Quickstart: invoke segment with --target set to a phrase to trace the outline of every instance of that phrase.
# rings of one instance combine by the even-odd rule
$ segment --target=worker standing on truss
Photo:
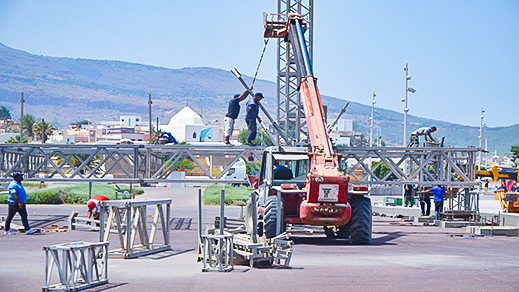
[[[247,112],[245,120],[247,124],[249,130],[247,140],[245,144],[251,146],[253,145],[252,142],[256,137],[257,133],[257,126],[256,119],[261,123],[261,119],[259,117],[259,103],[263,98],[263,94],[259,92],[254,94],[254,99],[250,101],[247,106]]]
[[[234,128],[235,121],[239,114],[241,108],[239,103],[245,99],[249,95],[249,91],[247,90],[240,95],[236,94],[229,102],[227,115],[226,113],[224,120],[224,124],[225,144],[228,145],[232,145],[229,140],[232,135]],[[252,90],[252,86],[249,88]]]

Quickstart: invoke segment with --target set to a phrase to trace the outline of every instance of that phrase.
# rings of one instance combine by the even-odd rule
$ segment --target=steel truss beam
[[[198,183],[207,182],[242,183],[242,181],[224,179],[225,174],[235,162],[242,160],[258,174],[264,147],[220,146],[197,146],[185,145],[179,146],[145,145],[51,145],[13,144],[0,146],[0,180],[9,181],[13,172],[20,171],[27,175],[26,180],[43,181],[90,181],[133,182],[137,183],[148,182],[191,182]],[[342,162],[346,165],[345,170],[351,177],[351,184],[380,185],[400,185],[408,183],[425,186],[430,186],[439,184],[455,188],[472,188],[478,183],[474,180],[476,148],[405,148],[401,147],[365,148],[340,147],[336,149],[343,155]],[[170,173],[185,160],[192,160],[195,167],[200,173],[199,178],[175,179],[169,177]],[[222,169],[213,171],[203,162],[218,157],[227,159]],[[376,176],[383,168],[388,170],[384,177]],[[409,173],[403,169],[410,169]]]
[[[368,185],[401,185],[409,183],[421,186],[427,186],[442,185],[455,188],[472,188],[478,184],[474,176],[475,154],[479,150],[475,148],[414,148],[392,147],[378,148],[380,147],[364,148],[340,147],[336,150],[343,154],[342,161],[345,166],[344,170],[352,178],[350,183]],[[386,173],[381,177],[383,167]]]
[[[245,181],[224,179],[225,174],[237,161],[242,160],[257,173],[263,152],[263,147],[196,146],[184,145],[180,146],[148,145],[64,145],[41,144],[39,145],[27,144],[0,145],[0,181],[10,180],[12,173],[18,171],[26,174],[26,180],[45,181],[90,181],[133,182],[137,183],[152,182],[191,182],[196,183],[207,182],[242,183]],[[187,160],[191,161],[196,170],[200,171],[200,177],[193,179],[174,179],[169,176],[182,162]],[[223,169],[211,169],[204,161],[224,157],[227,164],[223,165]]]

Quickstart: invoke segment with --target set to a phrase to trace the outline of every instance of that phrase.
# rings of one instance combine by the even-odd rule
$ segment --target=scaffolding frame
[[[286,42],[282,39],[277,39],[277,57],[276,61],[277,65],[276,92],[277,108],[276,114],[278,125],[284,125],[285,135],[290,138],[298,144],[302,142],[302,134],[306,133],[305,127],[306,123],[305,117],[301,103],[298,88],[301,77],[296,66],[294,54],[290,43]],[[307,29],[305,33],[305,38],[311,65],[313,61],[313,0],[278,0],[276,18],[280,21],[286,21],[289,13],[296,13],[302,15],[306,24]],[[280,145],[282,141],[279,136],[276,136],[276,145]]]

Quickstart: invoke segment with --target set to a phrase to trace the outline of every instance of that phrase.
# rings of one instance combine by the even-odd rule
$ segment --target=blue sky
[[[408,60],[412,79],[409,85],[418,91],[409,97],[409,114],[469,125],[478,126],[481,107],[486,108],[485,121],[489,127],[519,124],[519,1],[450,0],[422,1],[411,0],[363,1],[314,0],[314,74],[319,78],[320,93],[366,104],[370,104],[372,89],[377,92],[377,106],[402,112],[404,107],[400,99],[404,93],[404,64]],[[206,66],[229,70],[235,66],[244,74],[253,75],[263,46],[262,31],[262,12],[276,12],[277,0],[248,1],[230,0],[211,1],[207,0],[194,1],[164,0],[144,1],[92,0],[56,1],[50,0],[0,0],[0,43],[35,54],[62,57],[119,60],[171,68]],[[275,42],[270,43],[258,77],[268,80],[275,81]]]

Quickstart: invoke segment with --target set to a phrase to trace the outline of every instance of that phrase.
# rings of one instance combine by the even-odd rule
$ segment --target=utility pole
[[[20,102],[21,106],[21,110],[20,127],[20,143],[23,143],[23,118],[24,100],[24,94],[22,91],[21,96]]]
[[[151,94],[149,94],[149,98],[148,102],[149,108],[149,143],[148,141],[149,145],[151,143],[152,135],[152,105]]]
[[[373,146],[373,135],[374,117],[374,112],[375,114],[374,106],[376,102],[375,99],[375,97],[376,95],[374,90],[372,96],[371,109],[370,126],[369,148]]]
[[[406,61],[406,64],[404,68],[405,74],[405,85],[404,110],[404,125],[403,142],[403,146],[406,147],[407,145],[407,115],[408,111],[409,111],[407,102],[408,94],[408,82],[411,78],[412,77],[408,75],[408,64]]]
[[[405,97],[401,99],[403,100],[401,101],[405,103],[404,110],[404,129],[403,146],[406,147],[407,145],[407,114],[409,110],[408,105],[408,92],[415,93],[416,91],[414,88],[408,87],[408,83],[411,78],[411,77],[408,72],[409,70],[407,60],[404,68],[405,74]]]
[[[484,113],[485,111],[482,107],[481,111],[480,120],[480,126],[478,140],[479,138],[479,146],[480,150],[478,156],[478,162],[479,160],[478,166],[478,170],[481,170],[481,166],[482,162],[481,159],[481,155],[482,141],[483,127],[485,126],[483,122],[484,120]]]

